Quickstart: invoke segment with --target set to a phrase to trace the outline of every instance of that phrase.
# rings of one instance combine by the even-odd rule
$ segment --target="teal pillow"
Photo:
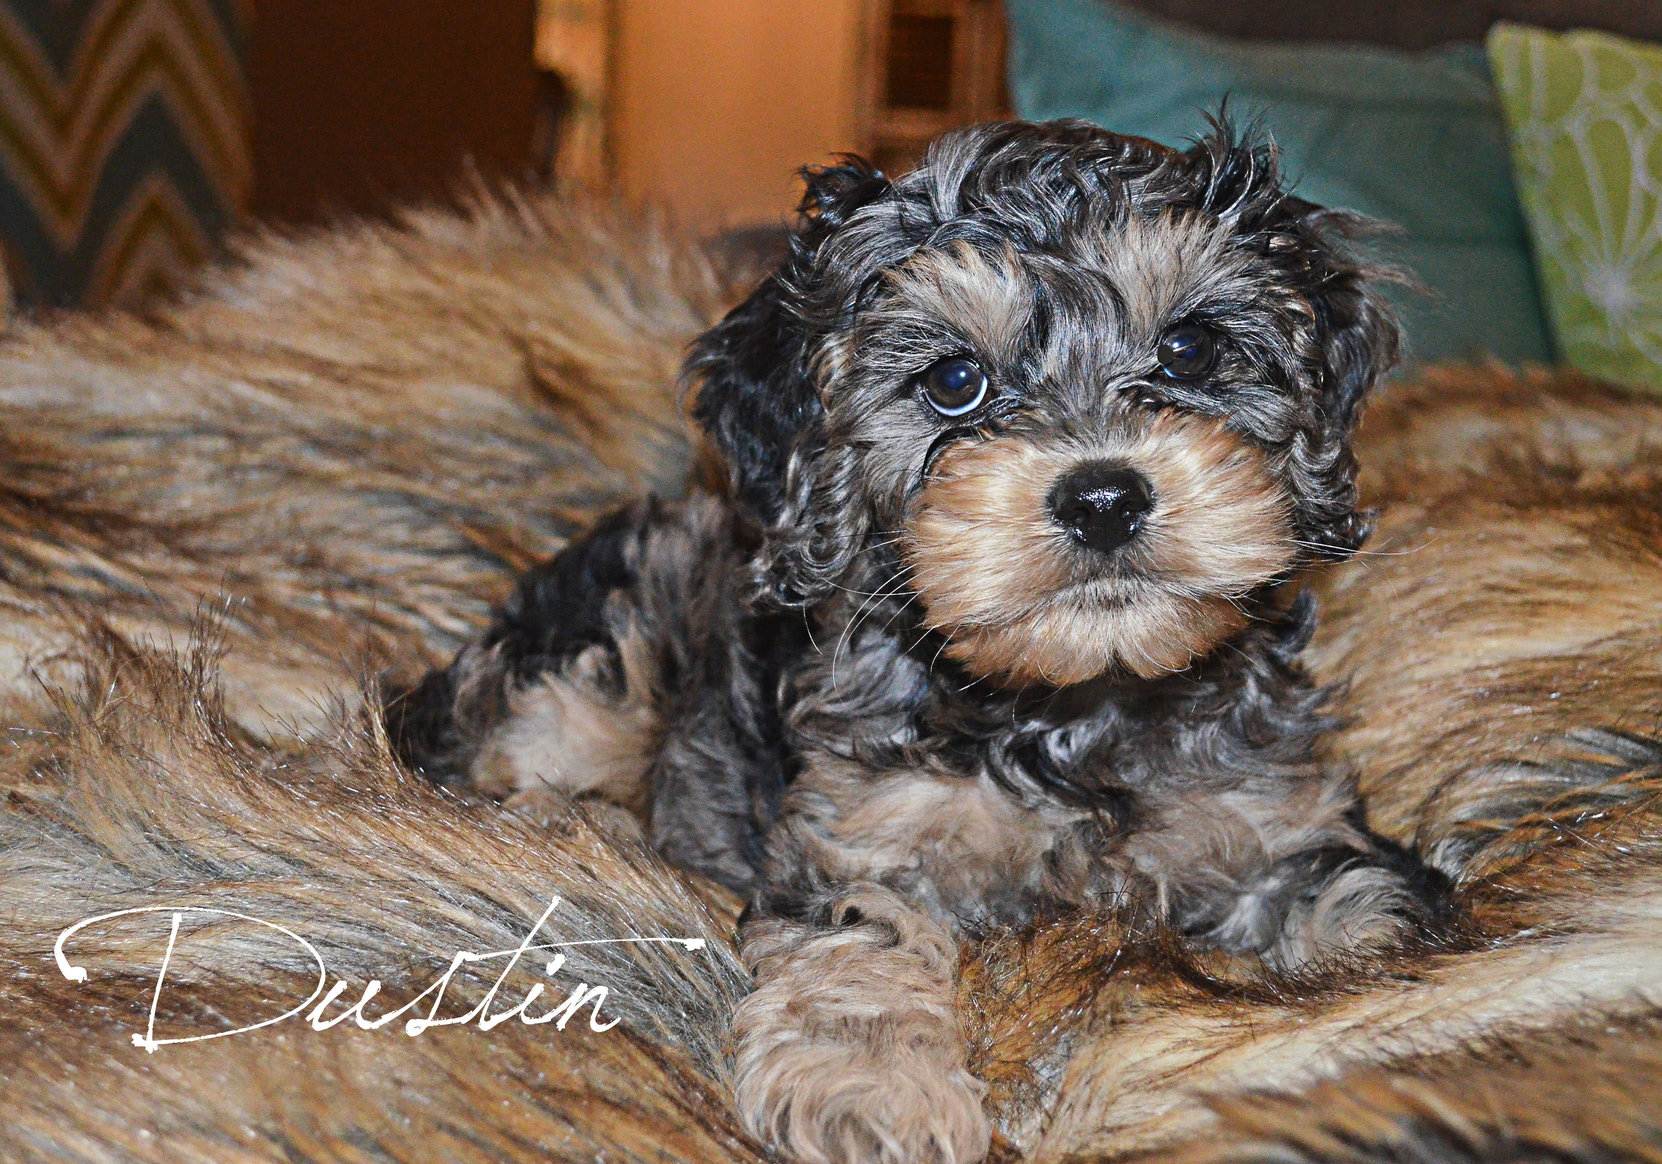
[[[1206,113],[1217,111],[1225,96],[1238,122],[1258,117],[1281,149],[1284,169],[1299,195],[1321,204],[1356,209],[1401,229],[1375,246],[1383,258],[1408,269],[1430,292],[1394,291],[1412,360],[1458,359],[1487,354],[1514,361],[1552,358],[1524,223],[1512,183],[1508,137],[1482,47],[1474,43],[1418,53],[1351,45],[1255,43],[1225,40],[1161,22],[1101,0],[1006,0],[1011,30],[1010,81],[1016,109],[1023,118],[1084,117],[1112,129],[1182,146],[1206,130]]]

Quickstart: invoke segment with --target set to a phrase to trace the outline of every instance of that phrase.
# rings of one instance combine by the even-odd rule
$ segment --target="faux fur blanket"
[[[477,629],[513,574],[619,498],[684,489],[699,460],[673,395],[680,352],[746,281],[656,225],[598,211],[497,199],[465,215],[415,214],[402,226],[258,240],[186,301],[145,318],[68,317],[15,326],[0,344],[0,697],[4,702],[0,829],[0,1159],[104,1161],[755,1160],[728,1108],[726,1016],[748,985],[730,944],[737,903],[577,811],[536,820],[434,791],[395,765],[373,714],[376,681],[439,661]],[[1246,979],[1103,913],[984,937],[964,949],[963,1010],[1006,1160],[1662,1160],[1662,407],[1562,375],[1451,367],[1385,390],[1363,428],[1364,488],[1383,513],[1368,553],[1316,580],[1326,616],[1314,656],[1346,722],[1332,747],[1358,773],[1374,828],[1418,848],[1459,886],[1460,936],[1446,947],[1295,980]]]

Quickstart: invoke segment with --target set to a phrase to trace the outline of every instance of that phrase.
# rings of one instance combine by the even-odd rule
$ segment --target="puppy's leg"
[[[438,783],[465,787],[518,804],[546,807],[549,796],[597,798],[641,815],[650,801],[649,771],[661,747],[669,682],[665,673],[684,668],[694,634],[711,632],[708,595],[723,588],[706,584],[731,558],[724,510],[710,498],[696,498],[676,507],[646,502],[615,514],[546,563],[525,575],[481,643],[465,649],[448,669],[430,674],[418,688],[387,703],[387,726],[402,759]]]
[[[822,757],[810,761],[787,798],[784,816],[769,837],[767,871],[741,934],[741,952],[755,975],[755,990],[735,1011],[736,1090],[741,1112],[752,1130],[805,1162],[968,1164],[987,1153],[991,1130],[981,1107],[982,1085],[966,1070],[967,1047],[954,1006],[957,919],[1016,920],[1036,899],[1078,897],[1077,889],[1052,883],[1080,868],[1084,815],[1073,810],[1022,805],[989,778],[865,770],[851,760]]]
[[[1259,953],[1275,969],[1291,970],[1376,949],[1397,939],[1411,926],[1436,920],[1441,915],[1438,877],[1409,854],[1366,830],[1350,781],[1341,777],[1312,773],[1304,781],[1277,780],[1208,797],[1204,803],[1185,802],[1178,818],[1133,839],[1129,846],[1138,867],[1152,874],[1168,920],[1209,946]]]

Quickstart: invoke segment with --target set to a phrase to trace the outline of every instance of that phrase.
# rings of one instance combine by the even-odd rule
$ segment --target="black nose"
[[[1135,470],[1099,463],[1082,465],[1064,475],[1052,490],[1049,500],[1053,518],[1084,546],[1104,554],[1109,553],[1130,542],[1140,529],[1152,508],[1153,497],[1147,480]]]

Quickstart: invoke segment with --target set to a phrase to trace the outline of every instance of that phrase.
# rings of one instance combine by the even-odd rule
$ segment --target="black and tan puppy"
[[[741,942],[756,988],[735,1014],[737,1100],[751,1128],[803,1161],[975,1161],[990,1138],[953,1006],[956,935],[962,927],[1017,922],[1042,909],[1112,902],[1208,946],[1255,953],[1282,970],[1390,940],[1422,907],[1424,887],[1412,861],[1363,830],[1350,780],[1315,761],[1323,702],[1296,663],[1315,617],[1292,583],[1302,566],[1352,554],[1365,537],[1349,440],[1360,399],[1396,353],[1396,328],[1342,239],[1350,219],[1287,196],[1269,150],[1218,132],[1184,153],[1075,122],[986,126],[941,138],[918,170],[893,182],[857,161],[813,172],[790,258],[697,346],[688,365],[697,416],[730,470],[731,493],[625,510],[527,577],[484,641],[390,708],[394,738],[429,777],[511,797],[550,788],[635,810],[664,855],[750,896]]]

